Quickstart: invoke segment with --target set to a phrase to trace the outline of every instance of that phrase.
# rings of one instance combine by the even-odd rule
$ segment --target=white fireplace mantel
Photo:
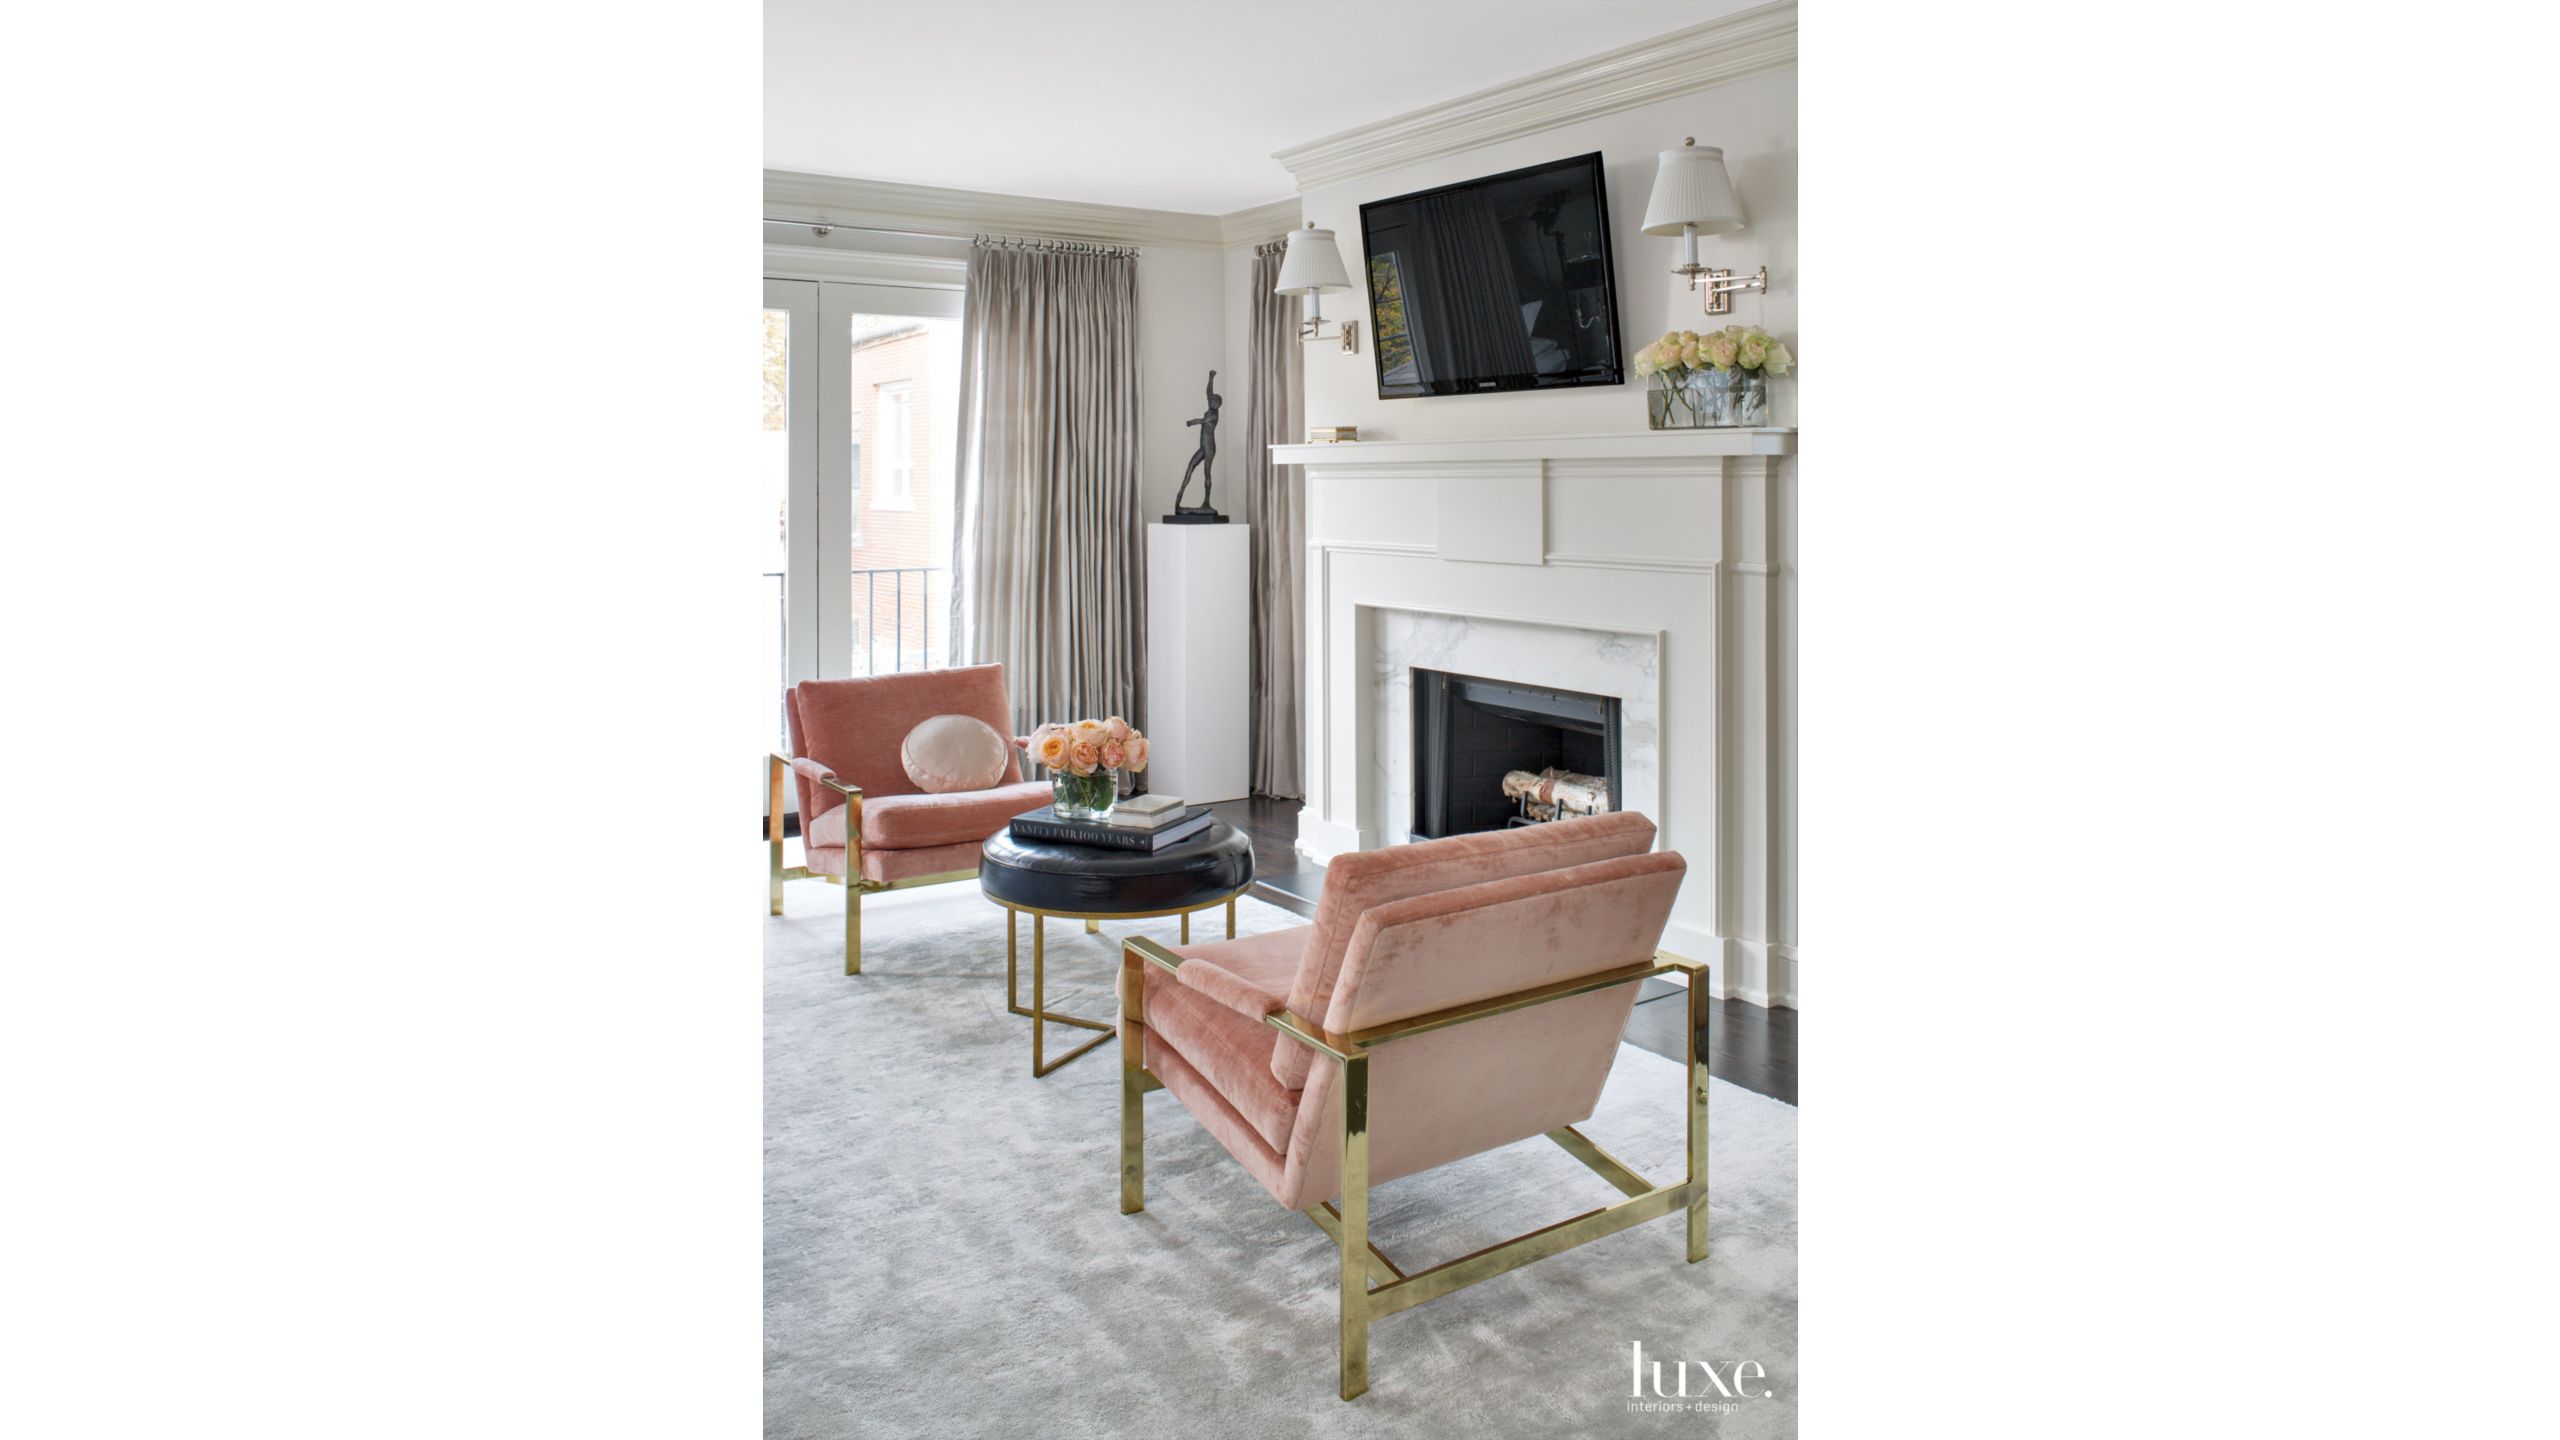
[[[1401,464],[1564,459],[1623,459],[1790,455],[1795,453],[1797,430],[1793,427],[1717,428],[1557,436],[1451,440],[1377,440],[1272,446],[1274,463],[1310,466],[1357,464]]]
[[[1766,1004],[1796,1004],[1794,741],[1795,686],[1794,535],[1795,429],[1698,430],[1460,440],[1368,441],[1271,447],[1274,462],[1302,466],[1306,477],[1306,797],[1298,847],[1314,859],[1408,840],[1410,823],[1409,668],[1547,670],[1566,688],[1617,694],[1654,719],[1630,808],[1646,795],[1664,848],[1681,851],[1691,868],[1662,947],[1709,965],[1714,992]]]

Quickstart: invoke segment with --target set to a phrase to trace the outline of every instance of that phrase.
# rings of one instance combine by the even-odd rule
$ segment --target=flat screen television
[[[1361,219],[1380,398],[1623,384],[1610,236],[1601,155],[1595,153],[1364,204]]]

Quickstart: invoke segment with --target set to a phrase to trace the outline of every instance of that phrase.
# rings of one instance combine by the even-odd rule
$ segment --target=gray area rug
[[[1281,1209],[1164,1091],[1147,1096],[1147,1210],[1117,1213],[1117,1040],[1039,1081],[1029,1075],[1029,1022],[1004,1012],[1004,914],[966,884],[866,900],[865,975],[840,974],[841,891],[794,882],[783,917],[766,921],[765,1172],[766,1432],[775,1437],[1296,1437],[1394,1434],[1783,1436],[1794,1434],[1797,1367],[1795,1108],[1717,1081],[1711,1098],[1711,1257],[1688,1266],[1678,1219],[1656,1220],[1372,1324],[1370,1392],[1350,1404],[1336,1398],[1336,1251],[1307,1218]],[[1542,1138],[1380,1187],[1373,1195],[1372,1238],[1409,1272],[1619,1199],[1619,1193]],[[1681,1173],[1682,1066],[1624,1045],[1588,1135],[1658,1183]],[[1051,1010],[1110,1019],[1118,937],[1134,932],[1172,941],[1176,921],[1050,925]],[[1686,1362],[1688,1401],[1631,1400],[1636,1342],[1674,1395],[1675,1362]],[[1758,1361],[1772,1397],[1726,1400],[1698,1371],[1708,1361],[1729,1385],[1736,1361]],[[1243,901],[1240,934],[1302,923],[1279,908]],[[1053,1055],[1088,1033],[1052,1027]],[[1194,934],[1223,933],[1211,911]]]

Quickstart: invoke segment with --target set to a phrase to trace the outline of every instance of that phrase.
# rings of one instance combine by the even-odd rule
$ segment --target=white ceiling
[[[1294,196],[1295,186],[1272,152],[1745,9],[1757,0],[1013,0],[765,0],[765,167],[775,169],[1218,215]]]

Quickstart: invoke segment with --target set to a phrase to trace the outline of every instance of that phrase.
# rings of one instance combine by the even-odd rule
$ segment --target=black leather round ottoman
[[[1228,900],[1251,883],[1253,870],[1250,840],[1220,819],[1201,835],[1155,852],[1125,851],[1073,844],[1018,841],[1002,830],[985,842],[978,875],[987,897],[1018,909],[1071,918],[1156,916],[1205,908]]]
[[[1251,884],[1253,869],[1250,840],[1220,819],[1199,836],[1154,852],[1017,840],[1003,830],[985,842],[978,874],[983,894],[1008,910],[1007,965],[1008,1011],[1033,1019],[1033,1075],[1042,1076],[1111,1038],[1117,1027],[1099,1020],[1049,1012],[1045,1006],[1045,920],[1051,916],[1084,920],[1090,932],[1099,920],[1182,916],[1181,938],[1189,941],[1191,913],[1225,904],[1228,938],[1236,928],[1235,899]],[[1017,983],[1018,919],[1023,912],[1033,915],[1033,992],[1028,1009],[1019,1003]],[[1045,1023],[1056,1023],[1105,1032],[1050,1063],[1045,1059]]]

